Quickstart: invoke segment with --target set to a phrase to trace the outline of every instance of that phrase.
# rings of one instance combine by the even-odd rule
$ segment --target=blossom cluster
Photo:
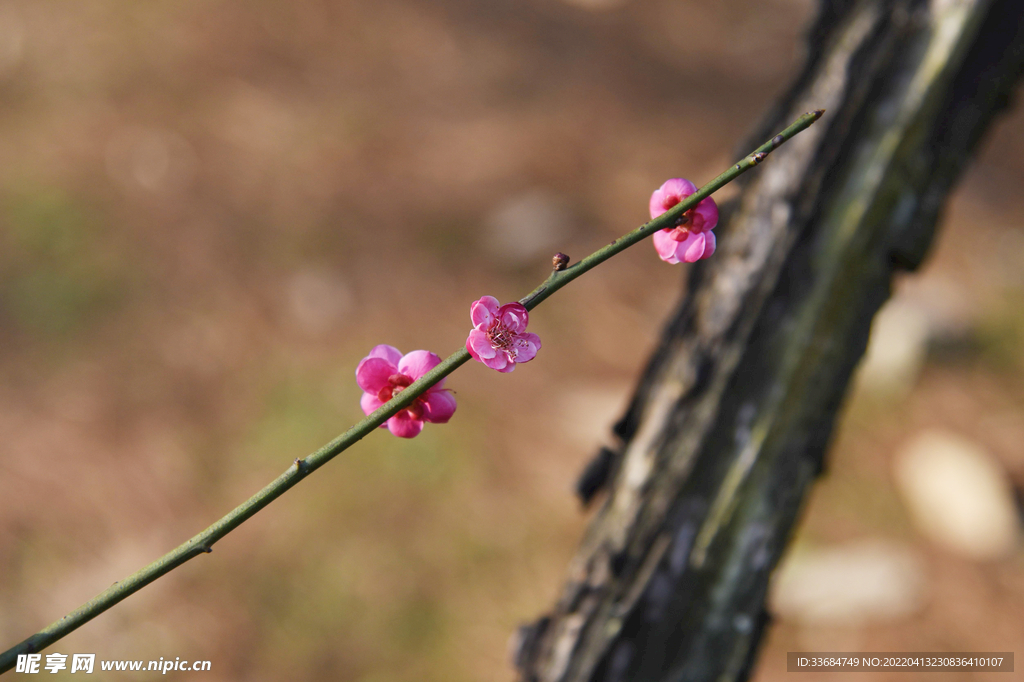
[[[542,345],[539,335],[526,331],[530,314],[522,303],[514,302],[502,305],[492,296],[485,296],[470,304],[470,318],[473,325],[464,345],[471,357],[487,367],[502,373],[512,372],[517,365],[534,359]],[[440,356],[421,349],[405,354],[390,345],[377,345],[359,364],[356,370],[357,383],[364,392],[360,403],[365,414],[369,415],[416,382],[441,363]],[[681,215],[674,227],[662,229],[653,235],[653,243],[660,258],[668,263],[693,262],[710,257],[716,250],[716,239],[713,231],[718,221],[718,207],[709,196]],[[398,437],[413,438],[421,432],[425,422],[446,423],[456,411],[456,401],[450,389],[444,388],[445,378],[440,378],[409,404],[380,425]],[[649,206],[651,218],[656,218],[696,192],[696,185],[685,179],[673,177],[652,193]],[[555,271],[563,271],[568,261],[568,256],[556,254]]]

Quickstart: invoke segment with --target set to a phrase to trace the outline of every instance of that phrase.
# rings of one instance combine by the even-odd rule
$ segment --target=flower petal
[[[716,238],[714,232],[705,232],[704,235],[706,240],[705,247],[703,254],[700,258],[704,259],[709,258],[716,250]]]
[[[394,365],[383,358],[370,356],[362,360],[357,367],[356,372],[357,383],[364,391],[375,394],[388,383],[388,378],[398,370]]]
[[[437,355],[431,352],[423,350],[416,350],[405,355],[398,364],[398,371],[408,376],[414,380],[418,379],[432,369],[441,362],[441,358]]]
[[[424,418],[427,421],[434,423],[447,423],[456,410],[456,399],[449,390],[430,390],[420,398],[426,408]]]
[[[525,330],[528,324],[529,318],[529,314],[526,308],[521,304],[517,302],[514,302],[502,305],[498,312],[498,317],[503,325],[515,334]]]
[[[657,217],[680,202],[684,198],[694,193],[697,189],[693,183],[683,178],[674,178],[668,180],[657,190],[652,194],[649,206],[652,219]]]
[[[510,369],[505,369],[510,365],[514,365],[514,363],[508,361],[507,355],[503,352],[500,352],[489,358],[484,358],[480,361],[489,368],[504,372],[511,371]]]
[[[706,247],[706,234],[712,234],[710,233],[700,233],[693,235],[685,241],[679,243],[679,247],[677,253],[682,252],[684,261],[690,263],[696,262],[702,258]]]
[[[493,318],[497,316],[499,308],[499,303],[497,299],[491,296],[485,296],[471,304],[471,321],[477,329],[485,329],[489,325]]]
[[[676,198],[667,194],[660,188],[653,192],[649,204],[649,209],[652,220],[657,217],[679,202],[677,201],[672,201]]]
[[[684,178],[671,178],[663,183],[660,189],[667,194],[678,196],[682,199],[696,192],[697,188],[692,182]]]
[[[652,237],[655,248],[660,258],[664,261],[670,263],[675,264],[680,262],[676,255],[676,250],[680,243],[675,240],[672,235],[673,230],[669,229],[665,229],[657,232]]]
[[[533,359],[536,355],[541,346],[541,342],[539,336],[533,333],[526,332],[518,335],[516,339],[515,347],[517,352],[515,362],[518,363],[527,362]]]
[[[392,365],[397,366],[402,357],[402,353],[395,347],[385,344],[381,344],[374,347],[369,353],[367,357],[375,357],[382,358],[391,363]]]
[[[486,333],[477,329],[470,330],[466,343],[466,347],[471,356],[478,361],[483,362],[494,357],[498,353],[491,345]]]
[[[387,426],[389,430],[393,435],[404,438],[413,438],[422,431],[424,422],[420,420],[411,418],[407,410],[402,410],[387,421]]]
[[[360,405],[365,414],[369,415],[381,406],[384,403],[374,394],[368,392],[363,394],[362,398],[360,400]]]
[[[697,204],[693,211],[703,219],[702,227],[702,231],[710,231],[716,227],[719,219],[719,213],[717,205],[710,196]]]

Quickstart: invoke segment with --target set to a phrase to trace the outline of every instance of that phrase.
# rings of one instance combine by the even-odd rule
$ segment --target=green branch
[[[471,358],[463,347],[346,432],[307,457],[297,460],[281,475],[224,517],[191,539],[136,573],[116,583],[79,608],[0,655],[0,674],[15,666],[17,655],[39,652],[145,586],[198,555],[211,552],[214,544],[317,469],[383,424],[391,417],[408,406],[428,389]],[[553,272],[541,286],[519,301],[529,309],[533,309],[554,292],[594,267],[659,230],[676,226],[677,219],[699,202],[766,158],[769,153],[819,119],[824,110],[818,110],[804,115],[782,132],[661,216],[630,232],[573,265]]]

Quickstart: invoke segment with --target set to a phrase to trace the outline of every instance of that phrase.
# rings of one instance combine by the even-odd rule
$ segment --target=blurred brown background
[[[449,355],[465,341],[469,302],[485,294],[517,299],[544,277],[555,249],[580,257],[647,219],[648,194],[669,176],[704,182],[728,165],[737,144],[796,71],[812,1],[573,0],[319,1],[39,2],[0,0],[0,646],[12,645],[204,528],[286,468],[361,417],[353,368],[377,342]],[[661,263],[650,246],[640,244],[539,307],[530,325],[545,341],[538,360],[505,377],[473,363],[448,379],[460,402],[455,419],[408,442],[375,433],[195,560],[48,649],[54,653],[96,652],[98,659],[211,659],[207,680],[510,680],[505,644],[517,625],[550,605],[586,520],[570,491],[577,473],[606,435],[681,288],[684,268]],[[872,350],[838,433],[829,473],[817,490],[772,597],[775,620],[757,679],[782,680],[790,650],[1024,651],[1024,570],[1013,484],[1024,483],[1024,203],[1024,113],[1001,117],[953,200],[925,272],[906,280],[875,326]],[[927,679],[974,679],[952,673]]]

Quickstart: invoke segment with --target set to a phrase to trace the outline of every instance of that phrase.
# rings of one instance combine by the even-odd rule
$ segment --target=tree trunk
[[[612,681],[743,680],[749,676],[768,617],[765,607],[766,587],[811,485],[818,473],[852,371],[864,351],[873,315],[889,295],[894,272],[917,268],[930,245],[940,207],[994,114],[1005,105],[1024,64],[1024,10],[1019,0],[824,0],[809,36],[806,68],[752,138],[759,143],[808,110],[825,108],[823,119],[770,156],[762,168],[743,177],[741,195],[723,211],[718,254],[690,268],[688,290],[641,379],[629,410],[615,428],[619,448],[601,453],[580,480],[580,493],[586,500],[603,486],[609,489],[569,569],[564,592],[550,614],[521,630],[515,661],[523,679],[542,681]]]

